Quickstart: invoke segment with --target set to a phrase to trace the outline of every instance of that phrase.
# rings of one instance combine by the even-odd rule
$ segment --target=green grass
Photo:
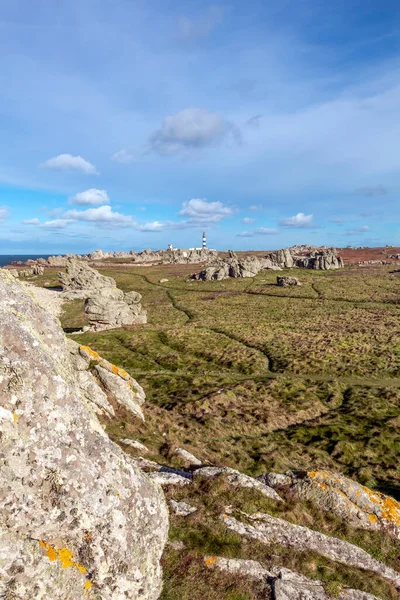
[[[400,278],[390,275],[390,266],[366,270],[350,268],[335,272],[287,271],[299,278],[303,285],[295,288],[277,288],[275,272],[262,272],[254,279],[201,282],[187,281],[188,275],[196,270],[196,265],[167,265],[151,267],[111,268],[100,271],[114,278],[122,290],[141,292],[144,306],[148,311],[148,324],[71,337],[127,370],[146,390],[145,423],[140,423],[120,408],[114,420],[104,420],[107,432],[113,440],[129,437],[143,441],[151,451],[149,457],[164,464],[179,465],[173,449],[181,445],[205,461],[236,468],[251,475],[290,469],[329,469],[345,474],[374,489],[400,498],[400,377]],[[185,542],[183,552],[167,547],[163,559],[165,585],[161,599],[255,600],[266,596],[254,582],[217,573],[203,565],[205,553],[256,559],[267,565],[279,564],[321,580],[333,596],[344,584],[373,593],[384,600],[397,598],[391,586],[379,578],[316,556],[249,542],[226,530],[218,517],[227,503],[245,512],[264,511],[355,543],[394,568],[399,570],[399,544],[376,533],[355,530],[307,504],[286,502],[281,507],[248,490],[235,490],[234,495],[222,479],[215,483],[200,483],[174,492],[175,499],[186,499],[200,510],[187,519],[171,516],[170,538]],[[66,331],[85,325],[82,300],[67,304],[61,321]],[[48,270],[35,282],[49,287],[57,285],[57,270]],[[123,448],[135,456],[135,450]]]
[[[148,324],[75,337],[79,342],[91,346],[106,358],[128,370],[144,387],[147,395],[146,422],[137,432],[158,454],[175,444],[189,444],[193,451],[214,462],[240,468],[251,474],[291,468],[327,468],[339,471],[373,487],[400,497],[400,469],[398,465],[400,412],[400,303],[400,278],[389,274],[390,266],[370,270],[355,269],[327,272],[292,270],[304,285],[296,288],[277,288],[275,272],[262,271],[255,279],[227,280],[220,282],[191,282],[187,278],[197,265],[163,265],[153,267],[113,268],[101,270],[103,274],[114,277],[120,289],[140,291],[149,319]],[[67,305],[61,321],[67,330],[84,325],[83,301],[75,301]],[[128,433],[133,423],[124,415],[109,426],[117,438]],[[50,286],[57,284],[57,270],[47,270],[37,283]]]

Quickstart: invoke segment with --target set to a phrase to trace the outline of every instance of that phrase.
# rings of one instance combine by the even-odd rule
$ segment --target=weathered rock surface
[[[145,392],[140,393],[135,389],[133,389],[129,381],[127,381],[118,375],[106,369],[100,365],[94,366],[94,368],[100,381],[103,385],[105,390],[110,393],[116,402],[141,419],[144,420],[143,412],[141,406],[143,396]]]
[[[336,269],[344,266],[342,259],[338,256],[335,248],[312,250],[308,254],[296,256],[291,248],[286,248],[269,253],[265,257],[251,256],[239,258],[234,251],[229,251],[228,257],[223,259],[208,260],[208,266],[199,273],[192,275],[191,279],[204,281],[221,280],[232,278],[255,277],[260,271],[265,269],[274,270],[296,267],[312,269]]]
[[[228,278],[240,278],[255,277],[259,271],[263,269],[280,270],[280,266],[274,263],[268,258],[260,258],[253,256],[239,259],[234,251],[229,251],[229,256],[224,259],[218,259],[199,273],[192,275],[192,279],[205,281],[218,280],[222,280]]]
[[[284,475],[268,474],[262,475],[259,479],[276,490],[282,490],[287,494],[296,498],[310,501],[317,505],[323,510],[332,512],[345,521],[356,527],[371,530],[381,531],[396,539],[400,539],[400,503],[393,499],[381,493],[372,491],[366,487],[341,475],[327,471],[301,472],[290,471]]]
[[[142,452],[149,452],[149,450],[145,445],[140,442],[136,440],[128,439],[121,439],[120,438],[119,443],[126,445]]]
[[[157,472],[153,472],[149,473],[149,477],[163,487],[170,486],[170,485],[183,486],[189,485],[192,480],[179,474],[174,472],[159,471]]]
[[[177,448],[174,453],[186,464],[184,465],[195,465],[199,466],[202,465],[202,461],[189,452],[182,448]]]
[[[192,506],[187,503],[183,501],[178,502],[174,500],[170,500],[168,503],[171,509],[176,515],[185,517],[190,515],[197,511],[197,508]]]
[[[65,268],[65,272],[61,271],[58,276],[63,289],[64,297],[71,299],[80,298],[84,299],[89,297],[92,293],[97,293],[105,289],[116,290],[116,281],[112,278],[103,276],[99,272],[92,268],[87,263],[77,260],[71,259],[66,262]]]
[[[228,528],[239,534],[266,544],[277,543],[289,548],[293,548],[301,552],[313,551],[331,560],[350,566],[364,570],[368,570],[385,578],[392,583],[400,590],[400,574],[374,558],[364,550],[350,543],[292,523],[265,513],[257,513],[252,515],[245,515],[246,522],[239,521],[234,517],[226,514],[222,516],[222,520]]]
[[[278,276],[277,279],[277,284],[279,287],[300,286],[301,286],[301,284],[299,280],[295,277],[287,276]]]
[[[85,298],[84,310],[88,317],[89,329],[97,331],[120,327],[124,325],[143,324],[147,322],[147,314],[141,304],[141,295],[134,291],[126,293],[116,287],[115,279],[102,275],[83,261],[69,260],[66,266],[66,272],[59,272],[59,278],[63,288],[63,296],[68,299]]]
[[[15,279],[0,271],[0,422],[2,459],[0,465],[0,509],[1,532],[0,543],[1,595],[6,598],[66,600],[82,600],[92,595],[100,600],[124,600],[128,597],[146,600],[155,600],[159,595],[161,584],[160,558],[166,538],[168,525],[168,512],[160,489],[143,473],[135,468],[120,448],[109,440],[96,418],[84,402],[72,368],[64,334],[56,321],[30,297]]]
[[[256,561],[252,560],[223,558],[225,557],[206,556],[204,560],[205,564],[208,568],[215,568],[221,571],[235,575],[239,575],[260,581],[262,583],[266,593],[266,598],[270,598],[272,592],[272,597],[276,600],[329,600],[335,598],[343,600],[379,600],[373,595],[357,590],[346,587],[343,591],[334,596],[327,594],[322,583],[318,580],[312,580],[302,575],[283,567],[275,566],[268,569]]]
[[[278,493],[273,489],[264,483],[254,478],[244,474],[234,469],[227,467],[217,467],[212,466],[208,467],[202,467],[194,471],[193,476],[195,478],[203,477],[208,478],[216,477],[220,475],[225,475],[230,483],[235,487],[256,489],[262,493],[265,496],[274,500],[278,501],[282,500]]]

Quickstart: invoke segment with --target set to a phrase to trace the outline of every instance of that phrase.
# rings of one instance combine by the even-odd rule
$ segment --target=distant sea
[[[43,258],[47,259],[47,258],[52,255],[34,255],[30,254],[32,255],[0,255],[0,267],[2,267],[9,264],[10,262],[15,261],[19,261],[24,262],[30,259],[34,260],[39,258]]]

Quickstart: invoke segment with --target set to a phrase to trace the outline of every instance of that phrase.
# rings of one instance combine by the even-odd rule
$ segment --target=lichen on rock
[[[5,272],[0,272],[0,426],[2,453],[0,468],[0,568],[1,574],[0,593],[7,597],[30,599],[75,600],[90,598],[109,600],[124,600],[128,597],[143,600],[155,600],[159,595],[161,584],[160,559],[166,539],[168,526],[168,510],[161,490],[145,473],[141,472],[105,434],[95,415],[83,401],[63,332],[55,319],[35,302],[15,278]]]

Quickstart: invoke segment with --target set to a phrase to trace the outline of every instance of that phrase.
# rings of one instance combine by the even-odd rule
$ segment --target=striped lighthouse
[[[206,232],[203,232],[202,241],[202,249],[206,249],[207,247],[206,236]]]

